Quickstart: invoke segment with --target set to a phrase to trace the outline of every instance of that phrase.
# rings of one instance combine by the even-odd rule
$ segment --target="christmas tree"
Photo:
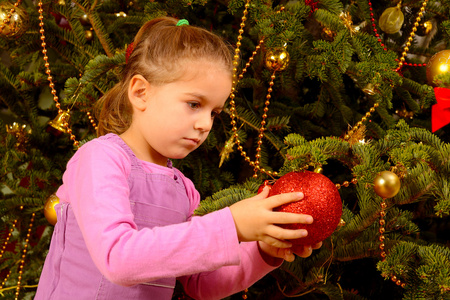
[[[311,257],[284,264],[248,290],[229,298],[268,299],[300,298],[305,299],[450,299],[450,252],[446,233],[449,229],[450,193],[450,150],[447,124],[450,120],[450,46],[450,1],[369,1],[306,0],[302,1],[193,1],[121,1],[73,0],[43,1],[19,0],[12,2],[0,1],[0,150],[1,156],[0,295],[6,299],[33,298],[57,217],[53,206],[59,202],[55,195],[67,162],[81,144],[96,137],[95,103],[117,81],[119,72],[126,62],[127,49],[139,27],[147,20],[164,15],[188,19],[191,24],[209,29],[226,39],[234,48],[235,66],[233,89],[224,112],[217,119],[212,132],[203,146],[183,160],[174,162],[196,185],[204,200],[197,211],[200,216],[256,194],[261,185],[274,183],[283,175],[293,171],[316,171],[330,179],[338,190],[343,206],[339,224],[334,232]],[[173,298],[187,298],[180,291]]]

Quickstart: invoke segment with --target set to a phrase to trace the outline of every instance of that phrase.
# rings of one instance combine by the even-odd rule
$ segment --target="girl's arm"
[[[217,270],[178,278],[184,287],[187,294],[195,299],[221,299],[241,291],[249,287],[268,273],[276,268],[281,264],[283,260],[267,256],[261,253],[257,242],[244,242],[240,244],[240,263],[237,265],[223,267]]]

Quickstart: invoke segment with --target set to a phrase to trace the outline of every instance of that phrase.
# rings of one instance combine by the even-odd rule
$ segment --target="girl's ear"
[[[128,97],[133,107],[137,109],[142,111],[146,108],[149,98],[148,98],[150,90],[150,85],[148,81],[141,75],[134,75],[130,81],[128,89]]]

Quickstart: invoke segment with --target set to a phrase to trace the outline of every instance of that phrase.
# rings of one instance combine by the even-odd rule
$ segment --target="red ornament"
[[[308,232],[308,236],[304,238],[293,240],[292,243],[298,245],[312,245],[324,240],[334,232],[340,221],[342,213],[342,202],[338,191],[334,183],[322,174],[308,171],[302,172],[291,172],[283,176],[274,183],[269,193],[269,196],[293,192],[303,192],[304,196],[302,200],[283,205],[275,209],[274,211],[291,212],[311,215],[314,219],[313,224],[293,224],[283,225],[284,228],[295,229],[306,229]]]
[[[432,132],[434,132],[441,128],[450,123],[450,89],[446,88],[439,87],[435,87],[434,90],[437,103],[432,106]]]
[[[305,4],[311,7],[310,14],[310,15],[318,9],[319,1],[320,0],[305,0]]]

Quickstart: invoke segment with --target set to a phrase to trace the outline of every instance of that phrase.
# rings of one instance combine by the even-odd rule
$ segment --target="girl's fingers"
[[[322,242],[319,242],[319,243],[312,245],[312,249],[318,249],[322,246]]]
[[[266,236],[262,238],[262,241],[269,245],[270,245],[277,248],[291,248],[293,244],[288,241],[285,241],[274,238],[271,236]]]
[[[292,193],[289,193],[281,194],[269,197],[266,201],[267,205],[272,209],[281,205],[301,200],[304,198],[304,194],[301,192],[296,192]]]
[[[267,228],[267,235],[274,238],[274,239],[283,240],[292,240],[306,237],[308,234],[307,230],[303,229],[285,229],[275,225],[272,225]]]
[[[313,222],[313,217],[309,215],[293,213],[283,212],[272,212],[271,221],[275,224],[294,224],[298,223],[305,224],[312,224]]]

